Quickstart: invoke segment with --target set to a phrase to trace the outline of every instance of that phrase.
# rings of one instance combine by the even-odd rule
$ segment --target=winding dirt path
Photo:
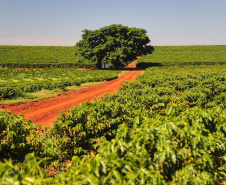
[[[107,93],[112,93],[117,91],[121,85],[123,81],[132,81],[136,79],[136,77],[144,70],[131,70],[126,71],[124,75],[116,79],[102,83],[103,84],[89,86],[85,89],[79,91],[73,90],[62,94],[58,94],[57,96],[51,98],[25,103],[1,104],[0,107],[1,109],[10,110],[16,114],[23,114],[25,117],[25,119],[31,119],[36,124],[44,126],[52,126],[57,117],[60,115],[60,111],[63,110],[69,109],[73,106],[79,105],[81,103],[87,101],[92,101],[96,98],[100,98],[102,96]],[[134,68],[136,65],[136,60],[130,64],[125,68]]]

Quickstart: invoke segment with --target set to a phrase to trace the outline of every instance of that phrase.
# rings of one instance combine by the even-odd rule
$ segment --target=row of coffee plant
[[[90,61],[85,61],[82,63],[77,61],[80,59],[75,55],[76,47],[72,47],[52,46],[0,46],[0,66],[2,67],[19,68],[37,68],[58,67],[56,68],[68,67],[87,68],[91,68],[96,67],[95,64],[88,62]]]
[[[0,99],[6,99],[23,96],[23,93],[28,92],[35,92],[40,90],[45,89],[51,90],[56,88],[64,90],[68,86],[78,86],[82,83],[91,82],[95,82],[109,80],[113,79],[118,77],[119,71],[105,70],[107,71],[101,70],[79,70],[67,68],[67,69],[46,68],[44,69],[20,69],[0,68]]]
[[[0,46],[0,67],[23,68],[40,68],[55,67],[59,68],[66,67],[89,68],[96,67],[94,63],[87,61],[80,60],[78,56],[75,55],[76,47],[49,46]],[[138,68],[144,68],[152,66],[175,65],[186,65],[191,64],[195,65],[206,64],[226,64],[226,45],[213,45],[211,46],[155,46],[152,54],[146,55],[140,58],[137,65]]]
[[[52,128],[36,126],[30,121],[25,121],[21,115],[10,115],[6,113],[1,113],[1,156],[12,160],[1,161],[0,177],[2,183],[9,182],[27,184],[31,183],[38,184],[66,184],[70,183],[79,184],[214,184],[226,182],[226,75],[226,69],[219,66],[186,66],[184,67],[160,67],[150,68],[134,82],[125,85],[116,93],[107,95],[101,99],[93,102],[86,102],[69,110],[62,112],[55,122]],[[65,165],[67,161],[71,161],[69,165]],[[21,137],[16,137],[19,133]]]
[[[139,68],[144,68],[154,66],[162,66],[183,65],[197,65],[206,64],[210,65],[215,64],[226,64],[226,45],[217,45],[207,46],[201,45],[203,46],[160,46],[154,47],[154,52],[151,54],[146,55],[141,57],[138,61],[137,66]]]

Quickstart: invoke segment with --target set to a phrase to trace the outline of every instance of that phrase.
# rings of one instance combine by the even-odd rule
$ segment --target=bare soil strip
[[[25,117],[25,119],[31,119],[36,124],[44,126],[52,126],[57,117],[60,115],[60,111],[63,110],[69,109],[86,101],[92,101],[96,98],[99,98],[104,95],[108,93],[113,93],[117,91],[124,81],[132,81],[136,79],[136,77],[144,70],[128,70],[124,75],[116,79],[102,83],[102,84],[88,86],[87,88],[79,91],[75,90],[72,90],[62,94],[58,94],[57,96],[51,98],[25,103],[2,104],[0,107],[2,109],[9,110],[16,114],[23,114]],[[136,60],[127,66],[127,68],[133,68],[136,64]]]

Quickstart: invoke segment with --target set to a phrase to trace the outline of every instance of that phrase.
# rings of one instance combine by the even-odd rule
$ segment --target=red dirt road
[[[16,114],[23,114],[25,117],[25,119],[31,119],[36,124],[46,126],[52,126],[57,117],[60,115],[60,111],[63,110],[69,109],[73,106],[79,105],[81,103],[87,101],[92,101],[96,98],[100,97],[107,93],[112,93],[117,91],[121,85],[123,81],[131,81],[135,80],[138,75],[143,71],[141,70],[129,70],[122,76],[116,79],[102,83],[103,84],[89,86],[85,89],[78,91],[74,90],[66,92],[67,93],[60,94],[52,98],[45,99],[38,101],[36,101],[25,103],[1,104],[0,107],[1,109],[10,110]],[[136,60],[127,66],[127,68],[133,68],[136,64]]]

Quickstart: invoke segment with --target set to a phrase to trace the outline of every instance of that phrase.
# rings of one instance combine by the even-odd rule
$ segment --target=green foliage
[[[200,65],[205,64],[207,65],[224,64],[226,63],[226,45],[215,45],[211,46],[158,46],[154,47],[154,53],[150,55],[150,54],[143,56],[138,60],[137,64],[137,68],[145,68],[153,66],[162,66],[183,65]]]
[[[53,68],[39,69],[18,69],[0,68],[0,99],[9,99],[15,97],[19,97],[23,96],[23,93],[28,92],[35,92],[43,89],[52,90],[57,88],[60,89],[65,90],[65,87],[70,86],[80,86],[81,83],[91,82],[95,82],[109,80],[113,79],[118,77],[119,71],[109,71],[89,70],[65,69],[57,69]]]
[[[91,152],[91,154],[80,158],[74,155],[67,171],[55,176],[55,178],[50,178],[38,164],[43,161],[35,159],[33,155],[27,156],[23,164],[19,165],[8,165],[10,161],[0,164],[4,167],[1,173],[2,182],[6,182],[6,180],[12,180],[21,182],[27,180],[32,180],[32,182],[41,182],[43,184],[53,183],[54,184],[67,184],[73,182],[76,184],[168,184],[214,184],[225,181],[226,170],[225,166],[226,162],[225,154],[226,150],[225,133],[220,130],[225,127],[226,113],[222,107],[217,107],[208,111],[197,108],[188,109],[181,114],[177,116],[178,109],[182,109],[174,104],[169,104],[166,110],[169,116],[158,116],[154,118],[147,117],[141,120],[139,116],[134,119],[133,125],[129,126],[125,123],[118,126],[116,137],[110,141],[106,141],[102,143],[98,150],[98,154]],[[209,129],[204,125],[210,120],[215,120],[217,127],[215,131]]]
[[[35,151],[40,145],[39,138],[37,138],[36,133],[41,130],[41,127],[36,125],[29,120],[27,122],[22,115],[17,115],[11,114],[7,112],[0,112],[0,139],[1,143],[0,148],[0,160],[2,160],[6,158],[11,158],[14,162],[23,161],[26,154],[30,152]]]
[[[39,150],[33,150],[38,158],[29,154],[21,164],[11,164],[9,160],[0,164],[4,170],[0,171],[2,185],[10,181],[26,184],[25,180],[32,179],[32,183],[51,184],[103,184],[211,184],[224,183],[226,179],[226,101],[226,72],[224,67],[215,65],[209,66],[157,67],[148,69],[132,83],[126,84],[116,93],[107,95],[101,99],[93,102],[86,102],[63,112],[55,122],[53,127],[38,136]],[[44,170],[45,165],[40,163],[47,157],[49,160],[47,164],[51,162],[58,163],[68,160],[72,160],[65,172],[61,171],[52,179]],[[29,168],[25,167],[29,162]]]
[[[0,184],[26,184],[24,185],[33,184],[43,184],[45,178],[50,176],[39,166],[44,163],[46,159],[41,159],[35,156],[33,152],[30,154],[26,155],[24,162],[21,164],[13,164],[11,160],[5,160],[5,162],[0,162],[1,167],[0,170]],[[48,181],[45,180],[45,181],[48,185]],[[49,183],[50,181],[52,179],[49,179]]]
[[[125,107],[121,104],[118,104],[112,101],[108,102],[102,102],[97,101],[93,102],[86,102],[78,106],[74,107],[69,111],[62,112],[61,115],[47,134],[51,136],[51,140],[57,141],[54,145],[54,152],[50,151],[45,151],[47,152],[46,156],[52,156],[57,159],[62,160],[60,161],[70,159],[74,155],[80,155],[88,154],[92,151],[96,151],[97,149],[104,141],[113,139],[115,137],[118,126],[120,124],[127,119],[125,115],[127,113],[124,111]]]
[[[52,46],[0,46],[0,67],[21,68],[44,68],[53,67],[62,68],[69,67],[88,68],[92,68],[96,66],[88,61],[87,61],[83,63],[78,62],[79,58],[73,53],[76,51],[76,47],[72,47]]]
[[[93,31],[85,29],[83,32],[82,39],[76,45],[77,47],[76,54],[81,58],[80,61],[82,63],[87,60],[89,60],[94,63],[99,67],[104,63],[108,63],[110,67],[115,68],[119,67],[123,67],[136,58],[136,57],[151,51],[152,47],[147,45],[150,41],[146,34],[146,30],[138,28],[130,28],[126,26],[119,25],[113,24],[114,25],[107,26]]]

